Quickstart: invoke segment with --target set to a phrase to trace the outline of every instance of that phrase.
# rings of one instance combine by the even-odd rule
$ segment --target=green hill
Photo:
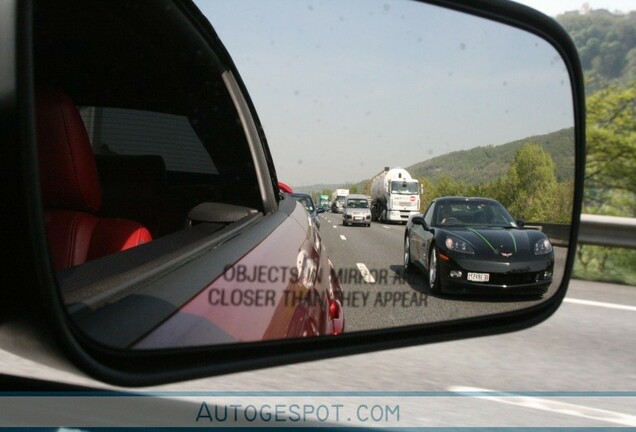
[[[525,144],[532,143],[540,145],[551,155],[555,162],[557,178],[559,182],[572,179],[574,172],[574,140],[572,127],[548,134],[535,136],[497,146],[476,147],[472,149],[453,152],[414,164],[405,168],[413,177],[424,178],[435,181],[444,175],[451,177],[456,181],[468,184],[476,184],[492,180],[505,174],[514,157],[515,153]]]
[[[636,10],[623,14],[616,14],[602,9],[598,10],[589,10],[583,13],[576,11],[557,16],[557,20],[571,36],[577,48],[586,77],[586,92],[590,94],[603,87],[607,83],[625,83],[636,80]]]
[[[573,179],[574,169],[574,140],[572,128],[566,128],[549,134],[534,136],[497,146],[484,146],[471,149],[453,152],[411,165],[405,168],[413,177],[429,179],[434,182],[444,175],[451,177],[455,181],[471,185],[491,181],[504,175],[514,159],[515,154],[524,144],[531,143],[540,145],[551,155],[555,163],[557,180],[561,182]],[[328,189],[356,187],[358,193],[369,193],[368,179],[363,179],[356,183],[338,184],[320,184],[300,186],[294,189],[299,192],[316,193]]]

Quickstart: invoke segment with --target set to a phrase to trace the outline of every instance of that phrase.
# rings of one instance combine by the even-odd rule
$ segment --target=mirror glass
[[[484,315],[527,307],[548,298],[560,284],[567,249],[574,175],[574,145],[572,97],[568,73],[562,59],[551,45],[534,35],[512,27],[430,5],[407,1],[283,1],[264,2],[256,1],[197,2],[232,55],[259,114],[275,162],[278,177],[296,191],[309,193],[329,211],[320,216],[320,234],[343,288],[347,332]],[[399,208],[425,212],[433,199],[445,196],[487,197],[498,200],[512,214],[505,236],[515,236],[514,221],[525,220],[525,229],[542,230],[554,245],[553,277],[544,296],[519,296],[513,291],[484,295],[478,288],[455,294],[430,292],[428,268],[417,268],[412,272],[404,272],[405,223],[393,221],[405,215],[386,216],[386,205],[373,214],[370,228],[364,224],[343,226],[343,210],[337,190],[366,195],[372,208],[382,194],[373,188],[373,180],[387,168],[403,168],[415,182],[399,184],[391,199],[401,200]],[[457,204],[455,210],[465,217],[455,229],[458,237],[478,248],[498,247],[512,241],[479,226],[478,212]],[[410,248],[426,261],[426,238],[413,239]],[[493,259],[489,254],[472,277],[483,278]],[[526,239],[516,245],[519,254],[536,247]],[[482,259],[479,250],[469,258]],[[532,255],[526,266],[534,267]]]
[[[530,307],[552,296],[561,283],[569,239],[575,156],[573,100],[568,72],[562,58],[549,43],[526,31],[447,9],[411,1],[201,0],[197,5],[214,28],[241,75],[238,80],[213,37],[205,41],[184,16],[184,8],[140,6],[137,1],[85,0],[61,9],[53,0],[35,0],[33,34],[40,181],[51,267],[55,270],[60,296],[76,329],[103,346],[128,349],[173,348],[325,335],[477,317]],[[250,96],[244,100],[241,80]],[[258,121],[249,114],[253,103]]]

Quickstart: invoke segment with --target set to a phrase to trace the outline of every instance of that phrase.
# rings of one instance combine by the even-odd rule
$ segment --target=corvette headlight
[[[446,248],[450,251],[460,252],[461,253],[474,254],[475,252],[472,246],[467,242],[454,237],[447,237],[445,241]]]
[[[534,254],[536,255],[540,255],[549,253],[553,251],[552,245],[549,239],[545,238],[545,239],[538,240],[534,245]]]

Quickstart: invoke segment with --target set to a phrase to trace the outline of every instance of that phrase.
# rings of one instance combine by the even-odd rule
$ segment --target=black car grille
[[[497,285],[517,285],[533,283],[541,279],[540,273],[534,272],[529,273],[522,273],[500,274],[491,274],[489,279],[489,283]]]

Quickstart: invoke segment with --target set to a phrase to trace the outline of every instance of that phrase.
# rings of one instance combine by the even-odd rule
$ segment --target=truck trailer
[[[374,176],[371,180],[371,210],[372,220],[384,222],[402,222],[406,223],[411,214],[419,212],[420,208],[420,197],[421,191],[419,182],[411,177],[409,173],[404,169],[399,167],[393,168],[385,167],[383,171]]]

